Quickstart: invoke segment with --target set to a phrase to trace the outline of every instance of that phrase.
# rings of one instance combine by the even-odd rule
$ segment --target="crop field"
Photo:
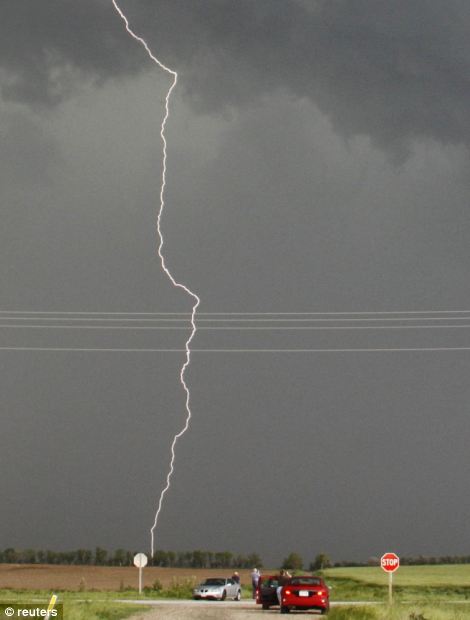
[[[78,591],[88,590],[111,591],[116,592],[136,588],[138,581],[138,570],[134,567],[69,566],[59,565],[52,565],[0,564],[0,589],[57,590]],[[151,588],[157,579],[165,589],[169,587],[176,582],[181,583],[189,581],[199,582],[207,577],[216,576],[231,576],[231,569],[193,569],[146,567],[143,572],[143,585]],[[249,570],[240,569],[241,583],[250,584]]]

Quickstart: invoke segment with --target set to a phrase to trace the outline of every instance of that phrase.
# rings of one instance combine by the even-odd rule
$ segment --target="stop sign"
[[[390,552],[385,554],[381,557],[381,561],[380,561],[382,569],[387,572],[392,573],[398,569],[400,564],[399,558],[394,552]]]

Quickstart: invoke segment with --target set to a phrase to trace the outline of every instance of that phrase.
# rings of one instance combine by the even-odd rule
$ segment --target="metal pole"
[[[139,594],[143,593],[142,592],[142,570],[143,570],[142,566],[139,566]]]
[[[392,587],[393,579],[393,572],[389,572],[389,605],[392,605],[393,601]]]

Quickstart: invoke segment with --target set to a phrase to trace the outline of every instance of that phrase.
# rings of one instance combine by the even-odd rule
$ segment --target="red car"
[[[305,610],[310,609],[319,610],[322,615],[328,613],[329,609],[329,590],[322,578],[311,576],[296,576],[291,578],[287,584],[283,586],[281,593],[281,602],[280,613],[288,613],[292,610]]]

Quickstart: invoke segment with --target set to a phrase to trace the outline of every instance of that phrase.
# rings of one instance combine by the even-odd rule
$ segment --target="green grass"
[[[470,587],[470,564],[466,565],[448,565],[402,566],[393,574],[393,583],[399,586],[427,586],[431,587],[440,586],[466,586]],[[388,581],[388,575],[379,567],[356,567],[352,568],[335,568],[324,570],[325,577],[350,579],[370,584],[387,585]]]
[[[120,620],[128,617],[136,613],[145,611],[150,608],[142,605],[137,606],[127,603],[117,603],[116,600],[153,599],[192,599],[192,590],[194,586],[194,581],[190,579],[179,580],[175,578],[170,586],[163,589],[156,583],[156,589],[146,587],[141,595],[136,589],[127,588],[120,591],[66,591],[54,590],[58,597],[58,602],[64,604],[64,620]],[[49,602],[51,591],[31,590],[0,590],[0,601],[16,602]],[[251,599],[251,588],[242,588],[242,597]]]
[[[404,603],[430,601],[434,603],[457,601],[465,602],[470,600],[470,566],[464,565],[452,565],[448,566],[409,566],[401,567],[393,576],[393,584],[394,600]],[[331,600],[356,600],[386,602],[388,595],[388,575],[378,567],[359,568],[348,568],[328,569],[323,572],[326,582],[332,587],[331,594]]]
[[[329,618],[333,620],[351,619],[378,620],[455,620],[470,619],[470,565],[442,565],[440,566],[406,566],[399,568],[393,577],[393,598],[394,604],[391,609],[387,604],[388,598],[388,576],[380,567],[336,568],[323,571],[324,578],[331,587],[331,601],[371,601],[378,604],[368,607],[332,608]]]
[[[395,604],[391,608],[385,605],[347,607],[333,607],[328,615],[328,620],[468,620],[470,617],[470,607],[462,605],[444,605],[439,603],[430,605],[424,604],[421,605]]]
[[[142,612],[148,609],[148,607],[142,606],[137,606],[107,602],[83,602],[72,601],[68,602],[64,602],[64,620],[121,620],[139,612]]]
[[[122,598],[122,593],[96,592],[58,592],[58,603],[63,603],[64,615],[64,620],[119,620],[124,619],[136,613],[145,611],[149,607],[114,602],[117,598]],[[49,603],[51,591],[13,590],[0,590],[0,600],[11,602],[38,602]],[[134,598],[137,593],[133,592]]]

